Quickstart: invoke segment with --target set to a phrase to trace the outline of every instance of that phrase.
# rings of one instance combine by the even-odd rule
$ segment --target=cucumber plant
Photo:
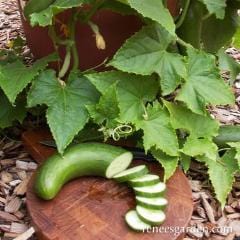
[[[5,51],[0,53],[0,128],[9,127],[15,120],[22,121],[29,110],[40,105],[45,106],[46,119],[56,143],[59,153],[63,154],[66,148],[78,134],[82,137],[84,131],[89,135],[90,131],[86,130],[89,126],[94,126],[94,136],[102,140],[135,137],[140,145],[154,156],[165,169],[165,181],[173,174],[179,164],[187,171],[192,158],[205,163],[209,169],[210,178],[217,196],[223,207],[234,180],[234,174],[240,170],[240,155],[239,130],[221,130],[218,121],[212,118],[207,110],[208,106],[221,105],[232,105],[236,102],[230,84],[240,71],[239,66],[224,53],[223,49],[232,42],[232,38],[237,39],[239,34],[238,0],[179,0],[180,9],[178,17],[172,17],[166,6],[168,1],[158,0],[56,0],[30,0],[25,7],[25,16],[32,26],[48,27],[50,36],[57,52],[60,46],[66,47],[66,56],[59,71],[46,69],[47,63],[57,60],[57,53],[39,60],[31,66],[27,66],[19,55],[15,56],[11,51]],[[87,25],[96,37],[96,46],[101,52],[107,47],[100,27],[92,20],[92,16],[103,7],[125,14],[134,14],[143,20],[143,28],[128,39],[113,57],[102,64],[113,69],[98,73],[92,69],[85,71],[79,69],[79,58],[76,45],[76,25],[80,22]],[[60,35],[55,26],[59,23],[57,14],[70,9],[72,13],[68,23],[63,23],[64,34]],[[231,82],[225,82],[219,74],[222,69],[231,72]],[[147,193],[147,185],[144,192],[140,188],[143,198]],[[89,4],[91,8],[80,8],[85,4]],[[146,182],[155,179],[148,176]],[[135,212],[131,212],[129,218],[134,217]]]

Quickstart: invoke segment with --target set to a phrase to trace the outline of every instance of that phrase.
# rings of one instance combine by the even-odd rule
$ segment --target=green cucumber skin
[[[155,184],[159,182],[160,180],[161,179],[158,179],[154,180],[146,182],[131,182],[131,179],[128,183],[128,185],[131,187],[137,187],[150,186]]]
[[[31,14],[40,12],[44,10],[50,6],[55,0],[29,0],[26,5],[24,9],[24,16],[28,18]]]
[[[160,197],[164,197],[166,193],[166,190],[165,190],[160,193],[161,192],[153,193],[149,193],[143,192],[145,193],[136,190],[134,189],[135,194],[142,197],[147,197],[151,198]]]
[[[35,191],[40,198],[47,200],[53,199],[57,194],[60,190],[64,184],[73,179],[82,176],[97,176],[106,177],[105,174],[108,167],[113,160],[120,155],[127,152],[127,151],[121,148],[105,144],[97,143],[83,143],[68,148],[63,156],[56,154],[52,156],[41,165],[37,172],[34,185]]]
[[[152,226],[158,226],[162,224],[165,220],[165,218],[163,221],[159,222],[153,222],[146,219],[139,214],[138,215],[139,217],[143,222]]]
[[[223,147],[227,146],[227,143],[232,142],[240,142],[240,126],[239,126],[225,125],[227,126],[222,126],[220,127],[218,136],[214,138],[214,141],[218,146]]]
[[[164,205],[160,206],[147,204],[137,200],[136,198],[137,205],[144,207],[148,209],[159,210],[165,211],[165,210],[167,206],[168,205]]]
[[[143,222],[152,226],[157,226],[163,223],[166,219],[166,216],[164,220],[156,222],[157,221],[152,221],[149,219],[144,218],[144,216],[143,216],[139,213],[137,209],[138,207],[137,205],[136,210],[138,216]]]

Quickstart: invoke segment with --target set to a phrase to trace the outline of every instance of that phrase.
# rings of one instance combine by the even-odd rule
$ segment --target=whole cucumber
[[[60,190],[64,184],[73,179],[82,176],[99,176],[103,177],[112,178],[116,174],[126,169],[130,164],[132,160],[132,153],[125,150],[119,147],[109,145],[100,143],[83,143],[68,148],[63,156],[59,154],[56,154],[52,156],[41,165],[37,172],[34,185],[35,191],[40,198],[47,200],[53,199],[57,194]]]
[[[40,12],[44,10],[50,6],[55,0],[29,0],[26,5],[24,9],[24,16],[28,19],[31,14]]]

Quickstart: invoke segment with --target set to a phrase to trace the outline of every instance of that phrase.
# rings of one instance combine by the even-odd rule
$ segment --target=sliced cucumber
[[[136,195],[146,197],[162,197],[164,195],[166,188],[166,187],[165,183],[160,182],[156,184],[151,186],[137,187],[135,187],[133,188],[136,194]]]
[[[145,208],[141,206],[137,205],[136,210],[137,213],[140,219],[146,223],[150,225],[158,225],[162,223],[166,218],[165,213],[163,211],[159,210],[154,210]]]
[[[148,173],[148,168],[144,165],[141,165],[134,167],[121,172],[113,176],[114,180],[118,181],[119,182],[123,182],[130,181],[130,180],[144,175]]]
[[[148,186],[153,185],[159,182],[160,180],[158,175],[150,174],[146,174],[146,175],[136,178],[133,179],[129,181],[129,185],[133,187],[137,187]]]
[[[131,210],[125,215],[125,219],[127,223],[129,226],[130,227],[134,230],[139,231],[143,231],[147,229],[151,229],[151,225],[148,224],[142,221],[139,217],[136,211],[135,210]]]
[[[34,188],[38,196],[46,200],[53,199],[61,189],[63,185],[69,181],[78,177],[85,176],[98,176],[110,178],[116,174],[125,170],[130,164],[132,160],[132,153],[127,151],[122,148],[100,143],[82,143],[74,146],[69,147],[65,152],[63,156],[59,154],[55,154],[48,159],[42,164],[38,170],[36,175]]]
[[[106,178],[111,178],[115,175],[119,173],[128,168],[128,167],[132,161],[132,153],[128,152],[126,152],[118,156],[111,162],[106,171]]]
[[[156,198],[148,198],[144,197],[136,196],[136,201],[138,205],[146,208],[160,210],[164,210],[166,208],[168,201],[164,198],[160,197]]]

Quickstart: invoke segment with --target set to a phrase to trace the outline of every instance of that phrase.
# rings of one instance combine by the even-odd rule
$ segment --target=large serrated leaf
[[[88,105],[87,108],[91,117],[94,121],[94,122],[98,124],[103,124],[105,121],[105,126],[109,128],[114,127],[116,123],[116,119],[118,118],[119,114],[119,108],[118,104],[117,95],[116,84],[113,84],[107,88],[102,96],[100,97],[99,101],[100,102],[95,105]]]
[[[233,84],[236,79],[237,76],[240,72],[240,64],[236,62],[233,58],[226,53],[225,54],[225,49],[220,49],[218,52],[219,67],[221,70],[222,71],[228,71],[230,74],[230,83]]]
[[[116,68],[123,71],[133,73],[144,75],[150,75],[155,72],[161,77],[160,83],[162,90],[162,94],[166,95],[174,91],[180,83],[181,79],[186,76],[186,71],[185,64],[181,55],[174,53],[167,52],[166,50],[170,43],[175,40],[167,31],[157,24],[152,24],[152,25],[145,27],[139,32],[129,39],[116,54],[110,64]]]
[[[175,26],[174,21],[168,9],[164,7],[162,0],[151,0],[151,2],[148,1],[150,0],[128,0],[128,2],[132,8],[136,9],[137,11],[145,17],[152,19],[152,20],[157,22],[170,33],[175,36]]]
[[[106,88],[114,83],[116,83],[117,92],[117,96],[119,104],[120,112],[120,120],[124,122],[131,122],[133,123],[139,119],[141,119],[144,113],[144,106],[146,102],[154,100],[158,91],[158,85],[157,81],[154,77],[146,76],[141,76],[115,71],[111,71],[109,72],[105,72],[97,74],[96,73],[92,74],[88,74],[87,76],[100,92],[105,92]]]
[[[156,150],[161,150],[165,153],[171,156],[179,156],[178,149],[179,149],[177,137],[175,130],[172,127],[170,123],[170,118],[166,110],[161,107],[159,103],[155,102],[152,107],[149,105],[146,110],[147,114],[144,119],[137,121],[136,124],[137,129],[142,129],[144,133],[143,140],[144,147],[146,152],[152,148],[156,148]]]
[[[57,145],[59,153],[63,153],[64,149],[70,144],[74,137],[84,126],[88,120],[89,116],[85,105],[96,103],[98,101],[99,95],[94,86],[84,77],[77,73],[72,73],[69,78],[66,86],[62,85],[57,79],[53,70],[48,70],[41,73],[39,76],[34,82],[28,96],[28,105],[32,107],[38,104],[45,104],[48,106],[47,115],[47,119],[52,133]]]
[[[198,138],[188,137],[186,142],[183,147],[182,152],[187,155],[190,156],[194,157],[204,155],[208,158],[216,161],[218,154],[218,147],[213,142],[211,139],[203,138]]]
[[[188,59],[187,76],[185,80],[185,84],[181,88],[176,98],[178,100],[186,103],[189,108],[194,112],[198,114],[206,114],[205,107],[210,104],[216,105],[225,104],[234,104],[235,98],[233,93],[228,85],[224,81],[221,77],[218,69],[215,62],[215,57],[202,51],[188,48]]]
[[[219,125],[217,121],[213,119],[208,115],[205,116],[193,113],[191,111],[181,104],[177,104],[165,101],[164,100],[164,104],[167,108],[170,113],[170,118],[172,126],[176,129],[181,129],[187,132],[191,137],[196,138],[212,138],[213,136],[217,136],[218,134]]]
[[[227,0],[202,0],[202,1],[206,6],[210,14],[215,14],[217,18],[222,19],[224,18],[225,14],[225,7],[227,6],[226,1]]]
[[[17,60],[11,63],[3,65],[0,65],[0,87],[1,87],[11,103],[14,104],[18,94],[23,91],[24,88],[38,75],[40,71],[44,70],[49,62],[56,61],[58,57],[54,54],[52,55],[51,55],[36,61],[32,66],[28,67],[21,61]]]
[[[234,181],[234,175],[238,169],[237,161],[234,161],[235,151],[236,150],[230,150],[226,152],[222,158],[219,158],[217,162],[206,158],[201,159],[201,161],[204,161],[207,165],[209,169],[208,170],[209,175],[210,179],[215,191],[217,199],[218,199],[221,204],[222,208],[223,208],[226,202],[226,199],[228,195],[232,188],[232,185]]]
[[[53,17],[57,14],[63,12],[64,10],[76,7],[80,7],[83,3],[87,3],[89,1],[85,0],[70,0],[72,1],[66,0],[57,0],[46,9],[40,12],[31,14],[30,17],[30,21],[32,26],[34,26],[38,25],[44,27],[49,26],[47,25],[52,25],[53,21]]]
[[[166,182],[174,173],[175,172],[178,165],[179,158],[177,157],[175,157],[169,156],[160,150],[151,149],[151,153],[157,161],[159,161],[162,166],[164,169],[164,182]]]
[[[238,9],[230,6],[229,4],[226,9],[226,13],[224,19],[218,19],[213,15],[203,21],[201,34],[202,44],[203,48],[207,51],[215,54],[216,52],[224,46],[228,47],[231,43],[232,39],[240,24],[240,18],[238,14]],[[224,29],[224,31],[220,31],[220,29]]]
[[[26,115],[26,113],[25,102],[20,100],[16,102],[15,106],[14,106],[10,103],[8,99],[2,91],[0,89],[0,129],[3,128],[10,127],[14,121],[17,121],[22,122]]]
[[[236,152],[235,158],[238,162],[239,170],[240,172],[240,142],[232,142],[227,144],[233,148],[235,148]]]

